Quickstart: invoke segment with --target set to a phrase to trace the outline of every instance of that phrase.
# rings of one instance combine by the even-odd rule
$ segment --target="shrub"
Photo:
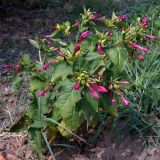
[[[80,20],[74,23],[66,22],[51,27],[53,31],[52,33],[30,41],[38,50],[39,60],[35,63],[31,62],[29,55],[25,54],[23,58],[16,66],[9,65],[1,66],[4,68],[16,69],[18,74],[14,76],[13,84],[16,85],[24,81],[28,83],[28,90],[30,94],[30,103],[27,108],[27,112],[21,119],[12,129],[17,130],[27,130],[39,156],[42,152],[41,145],[41,134],[42,134],[46,143],[48,139],[55,137],[58,135],[69,138],[71,135],[84,141],[84,140],[76,135],[75,133],[84,123],[87,127],[94,126],[101,122],[101,115],[116,117],[118,114],[118,108],[121,106],[128,107],[130,103],[126,96],[129,86],[129,82],[124,78],[125,73],[124,70],[128,61],[133,63],[135,58],[142,62],[145,55],[148,51],[148,47],[145,47],[149,39],[157,39],[156,36],[147,34],[149,26],[147,17],[142,18],[131,24],[127,19],[126,15],[117,17],[114,13],[111,19],[107,19],[104,17],[100,17],[94,12],[85,9],[84,14],[81,14]],[[44,131],[47,135],[46,139],[44,135]]]

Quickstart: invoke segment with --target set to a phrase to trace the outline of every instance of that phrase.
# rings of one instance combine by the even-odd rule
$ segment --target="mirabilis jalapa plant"
[[[124,15],[117,17],[114,13],[111,19],[107,19],[98,15],[98,14],[85,9],[83,14],[81,14],[80,20],[74,23],[66,22],[50,27],[54,31],[50,34],[44,36],[40,39],[29,41],[39,50],[39,62],[33,64],[30,60],[29,55],[25,54],[22,60],[16,66],[6,65],[1,67],[17,69],[18,75],[13,82],[22,81],[28,77],[29,85],[29,90],[32,96],[32,100],[27,108],[27,112],[23,118],[23,128],[28,130],[35,143],[37,148],[40,131],[47,131],[48,139],[59,132],[62,136],[66,137],[70,136],[70,131],[75,131],[80,127],[82,123],[86,121],[88,126],[89,125],[97,124],[100,120],[100,116],[101,112],[107,112],[113,116],[117,116],[117,106],[128,106],[130,105],[129,101],[125,95],[128,89],[129,82],[123,79],[123,71],[128,61],[132,62],[138,58],[139,61],[143,61],[145,55],[148,51],[147,44],[149,39],[154,40],[158,38],[156,36],[148,34],[149,22],[149,18],[147,17],[138,20],[134,24],[130,24],[126,15]],[[36,149],[41,153],[40,149]],[[35,134],[38,136],[33,136]]]

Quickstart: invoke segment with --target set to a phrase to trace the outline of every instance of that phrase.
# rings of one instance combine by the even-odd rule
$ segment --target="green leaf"
[[[52,39],[55,45],[62,47],[66,47],[68,45],[64,42],[63,42],[59,39]]]
[[[41,140],[42,138],[40,130],[34,129],[36,128],[31,128],[29,131],[29,136],[32,142],[33,146],[34,147],[36,152],[38,155],[39,156],[41,156],[43,151],[42,148]]]
[[[34,41],[36,40],[29,39],[29,42],[38,49],[40,49],[40,47],[38,43],[39,42]]]
[[[31,60],[29,54],[24,54],[23,58],[22,59],[23,63],[26,65],[30,65],[31,64]]]
[[[52,75],[51,82],[53,82],[60,78],[63,80],[64,79],[69,75],[72,74],[72,70],[71,66],[68,66],[70,65],[64,62],[60,62],[62,63],[59,63],[56,65]]]
[[[44,82],[37,78],[33,78],[30,82],[30,91],[33,92],[37,90],[46,88],[47,87],[49,83],[48,82]]]
[[[20,83],[21,81],[22,83],[23,77],[19,77],[16,72],[13,76],[12,81],[13,82],[11,82],[13,87],[14,87]]]
[[[88,124],[92,123],[93,119],[94,121],[94,116],[97,114],[98,110],[98,101],[91,95],[89,94],[91,93],[86,93],[84,97],[77,103],[78,109],[79,107],[79,112],[83,112],[82,113],[84,117],[87,121]]]
[[[121,46],[119,47],[115,47],[117,48],[112,49],[109,51],[109,55],[111,59],[111,60],[114,65],[113,69],[114,73],[118,74],[121,73],[124,69],[127,63],[128,57],[128,53],[125,47]]]
[[[70,80],[66,80],[63,85],[59,94],[61,95],[58,98],[57,96],[57,101],[55,103],[56,107],[60,109],[59,110],[61,114],[62,117],[65,118],[71,115],[75,109],[75,104],[81,99],[80,90],[76,91],[73,88],[74,82],[73,84]]]

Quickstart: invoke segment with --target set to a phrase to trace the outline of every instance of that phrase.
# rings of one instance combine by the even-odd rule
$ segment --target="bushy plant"
[[[38,49],[39,60],[34,63],[30,59],[29,55],[25,54],[21,61],[16,66],[8,65],[2,66],[2,68],[9,68],[17,70],[18,75],[14,77],[13,83],[15,85],[25,81],[29,84],[28,90],[30,94],[30,104],[28,105],[26,114],[22,117],[19,123],[12,128],[16,129],[20,127],[21,130],[27,130],[39,155],[42,153],[41,144],[41,133],[44,137],[44,132],[46,133],[48,139],[55,137],[58,135],[65,137],[75,136],[80,139],[83,140],[74,133],[80,128],[82,124],[86,124],[86,126],[94,126],[101,122],[101,114],[110,115],[113,117],[117,116],[119,106],[129,107],[130,103],[125,95],[128,90],[129,82],[124,79],[124,70],[128,61],[133,64],[135,58],[142,62],[144,55],[148,52],[147,43],[149,39],[156,40],[156,36],[147,34],[149,26],[149,18],[144,17],[131,24],[127,19],[127,15],[117,16],[113,14],[111,19],[107,19],[104,17],[100,17],[94,12],[85,9],[79,20],[74,23],[68,22],[68,21],[51,27],[53,31],[51,34],[29,41]],[[48,142],[45,137],[45,142]]]

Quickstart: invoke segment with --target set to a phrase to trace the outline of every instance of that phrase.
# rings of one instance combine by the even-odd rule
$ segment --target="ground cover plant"
[[[148,34],[149,28],[149,18],[147,17],[138,18],[135,22],[129,23],[127,15],[117,16],[113,14],[111,19],[108,19],[88,10],[85,9],[79,20],[73,23],[69,22],[68,21],[51,27],[53,31],[51,34],[45,35],[40,38],[33,39],[29,41],[38,49],[39,59],[35,63],[30,60],[29,54],[25,54],[21,61],[16,65],[8,65],[2,66],[2,68],[15,69],[18,74],[15,74],[13,81],[13,85],[20,85],[24,82],[28,84],[28,88],[30,104],[27,107],[27,112],[21,119],[11,130],[24,130],[28,132],[29,136],[33,143],[38,154],[41,155],[43,151],[40,143],[45,143],[52,154],[48,141],[55,139],[60,136],[68,138],[73,136],[87,143],[86,141],[75,134],[75,133],[82,125],[88,127],[97,125],[108,116],[117,117],[120,106],[126,108],[130,106],[130,101],[126,96],[132,82],[127,81],[124,69],[125,69],[129,61],[132,65],[136,59],[142,62],[148,51],[148,41],[158,39],[155,35]]]

